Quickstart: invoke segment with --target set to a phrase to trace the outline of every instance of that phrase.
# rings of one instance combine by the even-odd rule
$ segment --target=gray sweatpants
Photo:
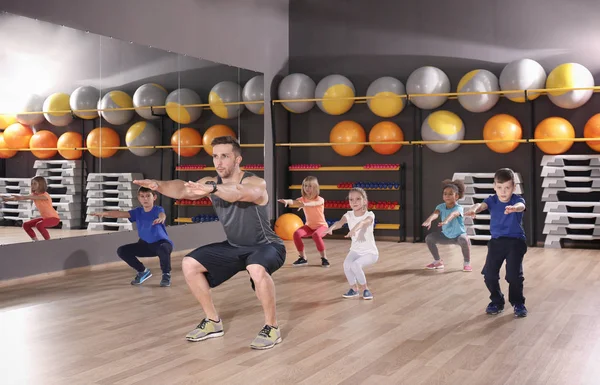
[[[441,231],[437,232],[434,232],[427,235],[425,240],[428,247],[435,260],[438,261],[440,260],[440,256],[438,251],[437,244],[452,245],[458,244],[461,248],[464,260],[466,263],[470,262],[470,242],[466,234],[462,234],[456,238],[449,238],[444,235]]]

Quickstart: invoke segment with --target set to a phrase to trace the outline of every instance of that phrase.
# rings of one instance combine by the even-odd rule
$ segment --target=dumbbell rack
[[[594,241],[600,239],[600,155],[563,155],[551,156],[547,155],[542,158],[541,165],[542,188],[542,200],[545,204],[544,208],[545,216],[543,232],[545,239],[544,246],[548,248],[562,248],[561,241],[567,239],[573,241]]]
[[[88,224],[87,228],[92,231],[107,230],[128,231],[133,230],[133,225],[127,218],[115,218],[97,217],[89,214],[102,211],[128,211],[138,206],[137,193],[137,187],[132,182],[137,179],[143,179],[143,175],[139,173],[89,173],[87,180],[87,200],[86,221]]]
[[[31,201],[7,201],[3,202],[0,202],[0,220],[25,221],[33,217],[33,205]],[[26,195],[30,194],[31,178],[0,178],[0,195],[5,196],[9,196],[15,194],[22,195]]]
[[[454,173],[452,179],[462,181],[465,185],[465,194],[457,203],[463,206],[465,212],[473,205],[477,203],[481,203],[489,196],[495,194],[493,183],[495,173]],[[488,210],[485,210],[475,216],[475,218],[468,217],[464,217],[464,222],[468,237],[473,241],[482,241],[486,242],[491,239],[490,226],[490,215]],[[524,193],[522,178],[519,173],[515,173],[515,189],[514,193],[521,195]]]
[[[36,160],[33,167],[36,171],[36,176],[41,176],[46,179],[48,186],[48,193],[51,197],[53,206],[57,211],[62,224],[62,228],[70,229],[81,228],[83,224],[83,213],[82,208],[85,204],[82,188],[86,173],[86,167],[85,162],[78,160]],[[41,213],[33,206],[33,213],[34,217],[39,217]]]

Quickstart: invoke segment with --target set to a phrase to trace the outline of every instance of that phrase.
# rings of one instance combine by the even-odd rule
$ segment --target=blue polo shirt
[[[461,205],[457,204],[451,208],[447,208],[445,203],[441,203],[436,208],[440,213],[440,221],[444,222],[443,221],[447,218],[454,212],[458,211],[461,215],[454,219],[447,224],[442,226],[442,233],[448,238],[454,239],[461,235],[466,233],[463,214],[464,209]]]
[[[154,243],[163,240],[165,240],[173,244],[168,235],[164,223],[154,225],[153,222],[157,219],[159,214],[165,212],[161,206],[154,206],[148,213],[141,206],[129,211],[130,217],[130,221],[136,223],[138,232],[139,238],[148,243]]]
[[[506,207],[521,203],[525,204],[525,200],[519,195],[513,194],[508,202],[501,202],[496,194],[490,196],[483,201],[488,207],[491,216],[490,229],[492,238],[506,237],[515,238],[526,239],[525,233],[523,228],[522,221],[524,212],[520,212],[508,214],[504,213]]]

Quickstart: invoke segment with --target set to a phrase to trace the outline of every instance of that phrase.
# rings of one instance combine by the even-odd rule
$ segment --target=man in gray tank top
[[[284,243],[271,228],[268,218],[267,205],[269,198],[264,179],[253,174],[240,170],[241,156],[241,148],[237,140],[230,136],[216,137],[211,144],[213,148],[213,161],[218,175],[214,177],[204,177],[197,182],[144,180],[134,181],[134,183],[157,191],[172,198],[197,200],[208,196],[222,224],[227,237],[226,241],[206,245],[198,248],[185,257],[182,262],[182,268],[188,286],[201,305],[206,315],[197,327],[185,337],[190,341],[200,341],[224,335],[223,324],[216,310],[211,297],[211,290],[245,269],[250,275],[252,286],[263,308],[265,319],[265,325],[251,344],[253,349],[269,349],[281,342],[281,333],[276,319],[275,288],[271,275],[284,264],[286,256]]]

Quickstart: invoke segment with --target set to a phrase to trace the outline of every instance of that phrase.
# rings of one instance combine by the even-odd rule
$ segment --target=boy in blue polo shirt
[[[105,211],[92,214],[100,217],[121,218],[127,218],[132,222],[136,222],[139,238],[138,242],[121,246],[117,250],[117,255],[138,272],[131,283],[133,285],[140,285],[152,276],[151,271],[136,257],[144,257],[159,256],[162,273],[162,279],[159,286],[166,287],[171,286],[171,253],[173,249],[173,243],[169,238],[164,224],[166,217],[164,209],[160,206],[153,206],[157,197],[156,192],[144,187],[139,187],[137,197],[141,206],[128,211]]]
[[[491,219],[490,225],[491,239],[488,244],[488,250],[485,265],[482,271],[486,285],[490,293],[490,303],[487,307],[486,314],[498,314],[504,310],[505,300],[499,284],[501,264],[506,260],[506,279],[509,284],[509,301],[514,308],[514,314],[518,317],[527,317],[527,312],[523,290],[524,279],[522,262],[527,249],[526,238],[522,223],[523,212],[526,208],[525,201],[520,195],[514,194],[515,187],[513,171],[507,168],[496,171],[494,179],[494,189],[497,193],[485,199],[483,203],[472,206],[464,215],[472,216],[487,209],[490,213]]]

